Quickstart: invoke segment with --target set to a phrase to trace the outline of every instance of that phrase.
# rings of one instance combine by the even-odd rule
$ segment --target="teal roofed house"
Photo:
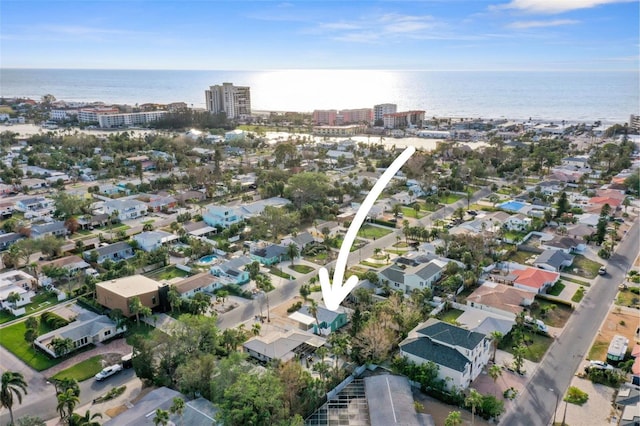
[[[314,334],[323,335],[328,335],[333,332],[346,325],[348,321],[347,313],[343,312],[338,312],[329,310],[321,306],[317,306],[317,323],[316,318],[310,311],[308,306],[306,305],[288,317],[296,321],[297,321],[304,330],[312,331]]]
[[[257,248],[253,250],[250,254],[250,258],[259,262],[264,265],[270,266],[281,262],[288,259],[287,252],[287,248],[279,245],[272,244],[265,247]]]

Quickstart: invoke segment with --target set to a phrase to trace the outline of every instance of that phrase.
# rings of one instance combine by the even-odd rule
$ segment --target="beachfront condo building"
[[[373,120],[373,110],[370,108],[360,108],[362,109],[357,109],[341,110],[338,119],[338,124],[342,124],[365,123],[370,124]]]
[[[207,110],[212,114],[225,113],[228,119],[241,119],[248,118],[251,114],[251,104],[250,87],[246,86],[234,86],[233,83],[224,83],[220,85],[211,86],[208,90],[205,90],[206,106]]]
[[[397,105],[389,103],[374,105],[373,112],[374,118],[373,116],[374,121],[383,120],[384,114],[392,114],[397,112]]]
[[[640,115],[632,115],[634,114],[630,115],[629,127],[632,131],[639,132],[640,132]]]
[[[424,122],[425,111],[405,111],[407,112],[402,112],[387,114],[383,115],[384,127],[390,129],[399,129],[417,127],[421,127],[423,120]]]
[[[315,125],[321,125],[334,126],[336,123],[338,114],[337,110],[313,110],[313,121]]]

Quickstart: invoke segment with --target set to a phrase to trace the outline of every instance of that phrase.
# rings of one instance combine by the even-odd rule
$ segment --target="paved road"
[[[234,309],[226,313],[219,315],[218,326],[222,329],[231,328],[251,319],[260,314],[260,304],[263,303],[261,299],[255,299],[245,305]],[[275,280],[276,289],[269,293],[269,303],[270,307],[274,307],[289,300],[299,294],[299,289],[301,285],[308,282],[310,278],[317,275],[317,271],[315,271],[280,285],[278,279]],[[372,256],[376,248],[385,248],[390,247],[397,242],[396,236],[403,234],[401,229],[396,229],[395,231],[368,244],[364,247],[351,253],[348,262],[349,266],[359,263],[361,259],[365,259]],[[454,203],[446,206],[422,218],[418,221],[422,226],[429,225],[433,221],[444,218],[452,214],[455,209],[459,207],[466,207],[467,203],[466,199],[462,199]],[[484,188],[474,194],[471,200],[472,204],[491,193],[490,188]],[[325,265],[328,269],[334,266],[335,262],[331,262]]]
[[[501,419],[500,424],[508,426],[542,426],[550,424],[556,407],[556,391],[562,398],[582,360],[588,351],[597,332],[606,316],[618,290],[618,284],[622,282],[638,254],[640,241],[640,223],[637,219],[626,237],[618,246],[616,252],[609,261],[607,267],[608,275],[596,278],[586,296],[566,324],[564,333],[555,341],[531,378],[526,388],[516,401],[512,409]]]

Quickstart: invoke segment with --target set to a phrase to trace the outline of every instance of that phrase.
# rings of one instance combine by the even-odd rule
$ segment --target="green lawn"
[[[444,204],[451,204],[463,198],[465,198],[465,196],[457,194],[449,194],[449,196],[444,196],[440,197],[440,202]]]
[[[402,208],[402,212],[404,216],[404,218],[416,218],[416,211],[411,207],[403,206]],[[425,216],[427,213],[427,211],[425,211],[425,206],[421,202],[420,206],[421,210],[417,212],[417,218],[421,218]]]
[[[59,372],[51,378],[60,380],[65,378],[74,379],[79,382],[89,379],[102,370],[102,355],[97,355]]]
[[[567,275],[562,275],[561,278],[562,279],[566,281],[569,281],[574,283],[579,284],[586,287],[590,287],[590,282],[581,280],[566,276]]]
[[[363,261],[359,264],[366,266],[377,269],[383,267],[387,265],[386,263],[379,263],[381,264],[365,261]]]
[[[526,349],[524,357],[528,360],[535,362],[540,362],[549,347],[553,341],[551,337],[538,334],[529,331],[525,331],[524,336]],[[507,352],[512,354],[514,343],[512,334],[508,333],[500,342],[499,348]]]
[[[385,228],[375,226],[367,225],[363,225],[359,230],[357,235],[362,238],[369,238],[367,239],[379,238],[389,234],[394,231],[393,230]]]
[[[315,269],[307,265],[298,264],[300,265],[296,265],[290,266],[290,270],[291,269],[299,273],[306,274],[311,272]]]
[[[132,345],[136,336],[139,336],[145,339],[149,339],[152,332],[156,329],[152,326],[145,323],[144,322],[136,323],[135,318],[130,321],[129,320],[127,325],[126,340],[127,344]]]
[[[270,273],[279,277],[286,279],[293,279],[290,275],[284,272],[278,268],[274,267],[270,267],[269,270]]]
[[[2,309],[4,310],[0,310],[0,324],[2,324],[10,321],[16,318],[16,317],[12,315],[9,311]]]
[[[623,290],[619,291],[615,304],[622,306],[632,307],[636,307],[640,306],[640,296],[633,293],[627,289],[628,290]]]
[[[532,253],[518,250],[509,257],[509,260],[520,264],[524,265],[528,264],[525,262],[533,256],[534,258],[536,255]]]
[[[442,312],[438,315],[438,319],[444,322],[451,323],[455,323],[458,317],[464,313],[464,311],[452,308]]]
[[[174,278],[181,277],[181,278],[191,276],[188,272],[184,271],[173,266],[169,266],[158,271],[155,271],[145,276],[157,280],[170,280]]]
[[[594,278],[598,275],[598,271],[602,264],[588,259],[582,255],[576,255],[574,259],[573,265],[570,267],[568,272],[580,276],[584,278]]]
[[[320,264],[324,265],[326,262],[328,256],[327,252],[321,252],[316,255],[311,257],[306,256],[305,259]]]
[[[50,307],[58,303],[57,296],[55,293],[49,292],[41,292],[33,298],[30,304],[26,306],[26,314],[30,314]]]
[[[554,296],[559,296],[566,286],[560,281],[559,280],[556,284],[547,291],[547,294]]]
[[[65,358],[53,359],[41,352],[33,348],[29,343],[24,340],[24,335],[26,331],[25,320],[1,329],[0,332],[0,344],[28,365],[38,371],[44,370],[60,363]],[[46,325],[41,322],[39,329],[39,335],[52,331]]]
[[[566,323],[571,315],[573,310],[567,306],[560,304],[555,304],[549,301],[538,298],[536,298],[537,306],[533,305],[531,311],[530,315],[535,318],[541,319],[547,324],[553,327],[563,327]],[[546,316],[543,317],[541,313],[543,307],[555,305],[555,307],[547,312]]]
[[[609,342],[596,341],[591,348],[588,355],[588,360],[603,360],[606,358],[606,354],[608,350]]]
[[[572,297],[571,301],[578,303],[581,301],[584,296],[585,292],[584,287],[583,289],[582,287],[578,289]]]

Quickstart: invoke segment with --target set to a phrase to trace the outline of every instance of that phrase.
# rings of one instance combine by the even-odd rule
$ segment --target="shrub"
[[[612,387],[617,388],[625,381],[625,377],[619,373],[615,371],[611,370],[606,370],[590,368],[588,372],[588,377],[593,383],[597,383]]]
[[[53,329],[57,329],[65,326],[69,324],[69,321],[56,314],[48,311],[41,314],[41,319],[49,328]]]
[[[568,390],[567,395],[564,399],[564,401],[581,406],[586,403],[589,397],[587,393],[574,386],[570,386]]]
[[[638,295],[640,295],[640,287],[632,287],[628,290],[632,293]]]
[[[303,302],[299,301],[290,306],[287,310],[288,313],[292,313],[297,311],[298,310],[302,307],[302,303]]]

